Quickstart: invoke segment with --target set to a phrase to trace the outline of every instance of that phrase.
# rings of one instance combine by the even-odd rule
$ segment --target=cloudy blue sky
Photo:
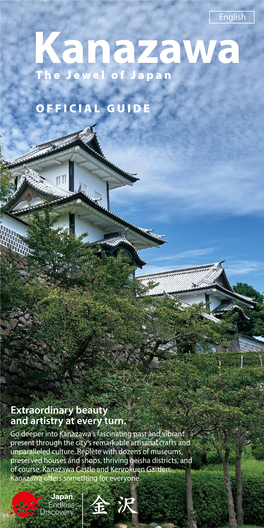
[[[264,202],[263,167],[263,117],[264,113],[263,64],[264,1],[151,1],[29,0],[2,0],[2,150],[5,159],[10,159],[28,150],[29,146],[44,142],[81,129],[96,122],[98,138],[107,158],[129,172],[136,173],[140,179],[135,185],[112,192],[111,207],[114,212],[142,227],[155,228],[155,232],[166,235],[167,244],[158,250],[152,249],[142,252],[142,257],[149,262],[148,271],[171,269],[208,263],[226,259],[225,266],[231,283],[247,282],[260,291],[264,290],[263,206]],[[53,47],[60,58],[65,49],[64,41],[76,39],[82,42],[84,49],[84,64],[53,64],[47,54],[42,65],[35,63],[35,34],[43,30],[45,40],[52,31],[62,32]],[[181,64],[138,64],[138,40],[158,40],[157,52],[161,51],[161,41],[171,39],[178,41],[181,47]],[[209,10],[255,10],[256,24],[212,25],[208,23]],[[200,38],[207,47],[210,40],[218,40],[211,64],[203,64],[200,58],[195,65],[188,62],[182,41],[190,39],[193,46]],[[36,104],[97,104],[101,113],[36,113]],[[87,64],[87,40],[107,40],[111,47],[111,64],[102,64],[99,56],[96,64]],[[116,40],[132,40],[136,50],[136,64],[117,64],[113,59]],[[234,39],[239,45],[240,60],[238,64],[222,64],[218,59],[220,40]],[[150,104],[150,113],[107,113],[106,108],[109,103]],[[105,80],[65,80],[68,71],[100,73],[104,69]],[[171,73],[171,80],[157,79],[131,79],[133,71],[145,73]],[[60,73],[60,80],[37,80],[36,70]],[[113,80],[110,75],[125,70],[124,80]]]

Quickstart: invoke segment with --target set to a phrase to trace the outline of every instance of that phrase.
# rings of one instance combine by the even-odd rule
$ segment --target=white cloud
[[[131,148],[123,152],[116,152],[117,163],[121,166],[130,167],[137,171],[141,179],[131,190],[121,189],[113,193],[112,200],[114,204],[124,203],[128,205],[133,201],[140,210],[146,202],[151,202],[150,212],[151,218],[167,221],[177,217],[211,214],[220,216],[254,214],[263,215],[264,191],[262,180],[263,166],[260,154],[253,159],[249,158],[230,160],[205,160],[199,153],[190,160],[182,160],[180,149],[175,148],[175,155],[165,149],[161,152],[150,147],[142,148]],[[177,162],[177,153],[179,149],[179,157]]]
[[[214,247],[209,248],[195,249],[183,251],[176,254],[169,255],[157,257],[151,259],[151,262],[166,261],[176,260],[181,259],[190,258],[194,259],[194,258],[206,255],[216,250],[218,248]]]
[[[235,260],[227,261],[226,266],[226,271],[228,276],[241,275],[250,275],[254,274],[263,275],[264,273],[264,262],[252,260],[244,260],[240,259],[242,260]]]

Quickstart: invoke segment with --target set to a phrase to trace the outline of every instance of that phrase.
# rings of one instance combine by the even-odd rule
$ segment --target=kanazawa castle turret
[[[227,312],[236,313],[236,318],[242,322],[248,319],[243,309],[253,309],[256,304],[252,298],[236,293],[228,280],[226,273],[222,265],[224,261],[208,264],[140,275],[139,279],[145,287],[150,281],[152,284],[151,295],[155,297],[166,295],[174,296],[181,300],[183,306],[188,306],[204,302],[207,306],[207,312],[206,316],[216,321],[222,318]],[[235,334],[230,346],[235,350],[245,351],[250,350],[264,350],[264,345],[261,338],[253,338],[246,336]]]
[[[113,213],[110,209],[110,191],[119,187],[134,184],[138,178],[116,166],[105,157],[98,141],[93,125],[80,131],[40,145],[31,147],[29,152],[11,161],[8,165],[14,177],[16,191],[6,205],[6,214],[1,227],[4,245],[8,246],[20,253],[26,254],[26,248],[17,235],[26,234],[26,228],[34,211],[41,211],[47,201],[55,212],[60,214],[59,226],[69,229],[78,236],[86,232],[88,233],[84,241],[94,244],[99,244],[108,254],[114,254],[120,249],[126,252],[130,262],[141,268],[145,263],[138,254],[138,250],[153,247],[158,247],[164,243],[161,236],[153,234],[150,230],[138,227]]]

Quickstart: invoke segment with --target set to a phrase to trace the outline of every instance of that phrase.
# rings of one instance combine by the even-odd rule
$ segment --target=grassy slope
[[[254,459],[247,459],[242,461],[242,471],[245,472],[252,474],[259,474],[263,475],[264,473],[264,460],[260,461],[258,461]],[[220,464],[218,465],[212,465],[204,466],[200,469],[204,471],[209,471],[222,470],[222,465]],[[235,467],[230,465],[230,469],[234,471]]]

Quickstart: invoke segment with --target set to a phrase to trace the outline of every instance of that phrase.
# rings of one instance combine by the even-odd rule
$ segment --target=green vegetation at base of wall
[[[94,527],[111,528],[115,522],[132,518],[130,513],[117,514],[121,501],[120,497],[131,497],[129,482],[115,481],[109,481],[105,483],[99,483],[99,473],[97,474],[98,482],[79,481],[75,482],[64,481],[64,477],[72,477],[72,473],[53,474],[52,481],[32,482],[21,482],[18,489],[32,492],[36,497],[42,496],[41,505],[34,517],[28,518],[16,518],[17,526],[40,528],[67,528],[74,528],[80,523],[81,515],[82,493],[84,505],[84,528]],[[138,489],[138,506],[140,523],[154,522],[172,522],[179,526],[186,526],[186,495],[185,476],[183,471],[176,470],[169,473],[141,473]],[[193,490],[194,500],[199,526],[207,524],[211,528],[224,524],[228,520],[227,503],[222,471],[193,471]],[[261,524],[264,517],[264,475],[251,475],[244,473],[243,478],[244,503],[245,523],[252,523]],[[73,511],[73,515],[58,514],[54,515],[41,515],[42,511],[50,509],[49,502],[56,503],[61,502],[50,498],[54,494],[73,495],[75,508],[67,511]],[[93,503],[99,495],[105,501],[109,503],[105,507],[107,514],[95,515]],[[128,473],[111,473],[110,477],[128,476]],[[96,474],[84,473],[78,473],[79,477],[88,477]],[[232,487],[235,495],[235,478],[232,474]],[[65,503],[73,503],[72,499],[65,499]],[[66,508],[52,508],[56,511],[61,511]],[[56,481],[56,477],[61,477],[62,481]]]

